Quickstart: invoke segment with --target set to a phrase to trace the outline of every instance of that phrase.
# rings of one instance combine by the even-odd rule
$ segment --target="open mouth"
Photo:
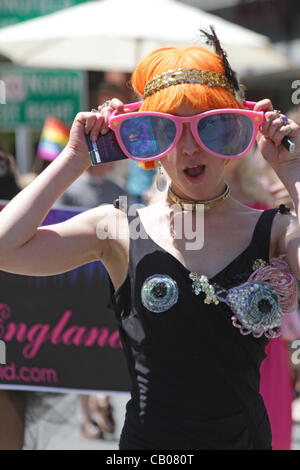
[[[205,171],[205,165],[194,165],[196,166],[187,167],[187,168],[183,170],[187,178],[192,182],[198,182],[202,177]]]

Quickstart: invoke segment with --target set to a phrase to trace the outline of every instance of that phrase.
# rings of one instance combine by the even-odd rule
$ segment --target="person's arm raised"
[[[76,116],[71,130],[69,143],[60,156],[43,171],[35,180],[15,197],[0,213],[0,270],[21,274],[32,275],[50,275],[64,272],[99,258],[102,254],[107,244],[105,240],[98,240],[96,233],[97,224],[102,221],[105,225],[105,218],[115,209],[111,206],[105,206],[92,209],[76,216],[62,223],[44,227],[39,227],[54,203],[73,182],[91,165],[85,138],[85,132],[97,137],[104,123],[104,117],[99,113],[80,113]]]

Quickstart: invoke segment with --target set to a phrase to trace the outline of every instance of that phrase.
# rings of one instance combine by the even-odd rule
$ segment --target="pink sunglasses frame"
[[[180,139],[182,132],[182,123],[190,123],[191,132],[196,142],[206,151],[212,155],[226,159],[233,159],[242,157],[250,150],[254,143],[260,126],[262,125],[265,119],[263,111],[257,112],[253,110],[256,103],[248,101],[243,101],[243,105],[249,109],[239,109],[223,108],[206,111],[199,114],[188,116],[177,116],[165,113],[145,111],[138,112],[138,116],[151,115],[161,117],[166,117],[174,122],[176,126],[176,134],[173,142],[167,150],[157,156],[151,157],[135,157],[128,153],[125,146],[123,144],[120,132],[121,123],[130,117],[137,117],[137,112],[130,112],[122,114],[117,114],[117,110],[113,112],[108,121],[108,126],[115,134],[119,145],[126,156],[136,161],[152,161],[161,158],[170,152],[177,144]],[[253,124],[253,135],[247,148],[241,153],[231,157],[211,151],[201,140],[197,131],[197,127],[199,120],[211,115],[224,113],[241,114],[249,117]],[[144,103],[141,101],[124,105],[124,110],[132,111],[137,110]]]

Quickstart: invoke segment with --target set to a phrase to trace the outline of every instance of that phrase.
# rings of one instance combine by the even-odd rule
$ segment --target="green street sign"
[[[90,0],[0,0],[0,28],[31,19],[47,14],[82,3],[85,3]]]
[[[45,119],[49,116],[54,116],[62,121],[66,124],[71,124],[76,114],[85,107],[86,75],[85,71],[70,70],[36,69],[5,65],[0,67],[0,83],[4,83],[5,93],[5,104],[0,104],[0,127],[7,129],[15,128],[21,126],[27,126],[33,128],[39,128],[43,126]]]

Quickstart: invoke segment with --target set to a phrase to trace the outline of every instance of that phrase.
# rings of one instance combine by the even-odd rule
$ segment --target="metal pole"
[[[20,174],[26,173],[30,171],[32,166],[33,158],[33,154],[32,139],[31,130],[25,126],[21,126],[16,129],[16,155],[17,167]]]

